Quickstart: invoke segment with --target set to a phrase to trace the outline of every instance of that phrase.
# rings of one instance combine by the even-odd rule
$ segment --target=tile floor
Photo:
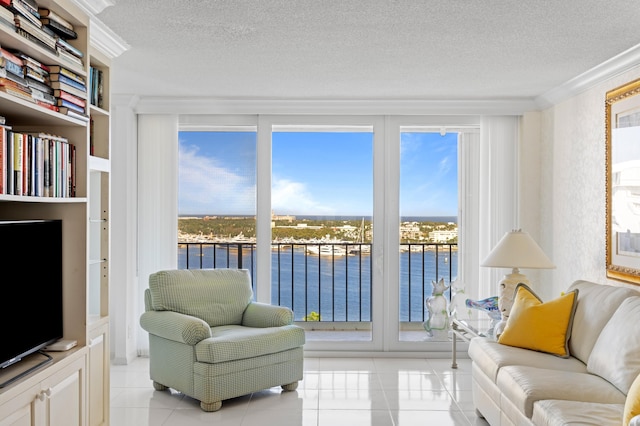
[[[148,375],[148,358],[139,358],[127,366],[113,365],[111,371],[111,426],[198,426],[202,425],[239,426],[267,425],[290,426],[359,426],[370,425],[391,426],[432,425],[437,426],[460,425],[488,425],[483,419],[477,417],[472,403],[470,363],[468,359],[459,360],[459,368],[453,371],[450,359],[391,358],[304,358],[304,377],[296,391],[283,393],[278,386],[242,397],[224,401],[220,412],[206,413],[200,409],[198,401],[172,390],[159,392],[154,390]]]

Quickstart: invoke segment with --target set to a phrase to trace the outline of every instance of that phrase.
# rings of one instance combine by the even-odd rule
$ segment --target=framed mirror
[[[607,92],[605,106],[606,136],[606,259],[607,277],[635,284],[640,285],[640,95],[640,79],[639,79]]]

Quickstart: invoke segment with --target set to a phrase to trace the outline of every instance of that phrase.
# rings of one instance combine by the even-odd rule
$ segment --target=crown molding
[[[95,16],[106,8],[115,4],[112,0],[71,0],[88,15],[90,19],[90,45],[98,50],[107,57],[111,59],[119,56],[131,48],[125,41]]]
[[[87,13],[92,16],[96,15],[103,11],[106,8],[115,4],[112,0],[74,0],[72,1],[80,7]]]
[[[640,44],[629,49],[600,64],[536,98],[535,102],[539,109],[546,109],[571,97],[581,93],[605,81],[640,65]]]
[[[112,59],[119,56],[126,51],[130,49],[130,45],[126,42],[96,17],[92,16],[90,18],[91,27],[90,34],[90,45],[96,48],[108,57]]]
[[[135,108],[136,112],[142,114],[289,114],[293,115],[308,114],[383,115],[474,115],[520,115],[525,112],[538,109],[533,99],[497,100],[386,100],[382,99],[364,100],[328,100],[256,99],[219,99],[204,97],[149,97],[141,96]]]

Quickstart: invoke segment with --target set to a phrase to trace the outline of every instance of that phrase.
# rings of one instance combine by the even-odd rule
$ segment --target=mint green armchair
[[[150,376],[157,391],[172,388],[198,400],[203,411],[218,411],[225,400],[275,386],[281,386],[284,391],[295,390],[303,375],[303,346],[305,342],[304,330],[293,324],[293,312],[288,308],[254,302],[252,298],[251,278],[248,270],[226,269],[176,270],[159,271],[149,276],[149,287],[145,292],[145,310],[140,319],[141,327],[149,333]]]

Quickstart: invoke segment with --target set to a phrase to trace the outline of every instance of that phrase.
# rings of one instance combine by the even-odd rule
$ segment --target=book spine
[[[85,84],[80,83],[62,74],[58,74],[57,77],[59,82],[64,83],[75,88],[79,90],[83,91],[87,90]]]
[[[7,162],[7,173],[5,178],[6,190],[6,194],[14,194],[14,143],[14,132],[8,129],[7,134],[6,146]]]
[[[14,195],[22,195],[22,154],[23,156],[21,138],[19,133],[14,133],[14,168],[13,166],[14,174]]]
[[[86,101],[71,94],[67,92],[61,90],[59,96],[60,99],[68,101],[73,103],[81,107],[85,108],[86,106]]]
[[[64,76],[73,80],[79,84],[86,87],[86,79],[83,77],[63,67],[55,67],[56,69],[50,72],[50,78],[59,78],[59,76]]]
[[[58,99],[58,106],[62,106],[83,114],[85,113],[85,109],[82,107],[64,99]]]
[[[38,12],[41,17],[42,18],[46,18],[51,19],[56,21],[60,24],[63,25],[69,29],[72,30],[74,29],[73,25],[69,22],[56,13],[52,11],[49,9],[44,8],[40,8],[39,7]]]
[[[7,163],[6,142],[7,130],[2,127],[0,135],[0,194],[6,194],[6,183]]]

